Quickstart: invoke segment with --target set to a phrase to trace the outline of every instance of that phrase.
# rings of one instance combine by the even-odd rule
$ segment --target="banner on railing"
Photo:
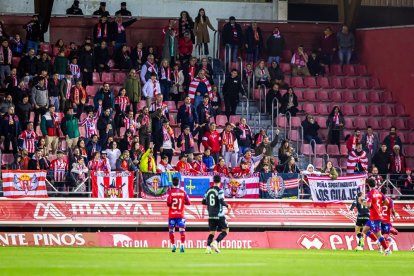
[[[339,177],[335,180],[333,180],[328,177],[320,177],[308,176],[308,180],[311,191],[313,201],[332,202],[339,202],[347,200],[354,200],[357,193],[363,191],[365,186],[366,175],[356,175],[352,176]]]
[[[97,171],[92,173],[92,197],[105,198],[133,198],[133,188],[134,176],[133,172],[124,171],[122,172],[117,172],[113,171],[108,173],[108,172]]]
[[[202,197],[205,193],[213,184],[213,179],[214,173],[171,173],[155,174],[143,173],[142,189],[141,198],[158,199],[165,198],[172,178],[176,176],[181,179],[181,186],[187,193],[191,197]],[[222,187],[227,198],[259,198],[259,174],[253,174],[243,178],[233,178],[226,176],[222,176]]]
[[[260,198],[270,199],[271,198],[297,198],[298,196],[299,174],[288,174],[266,173],[260,173]]]
[[[42,171],[24,170],[16,171],[6,170],[2,172],[3,194],[5,197],[16,198],[31,197],[44,198],[48,197],[47,190],[45,182],[46,178],[46,171]]]

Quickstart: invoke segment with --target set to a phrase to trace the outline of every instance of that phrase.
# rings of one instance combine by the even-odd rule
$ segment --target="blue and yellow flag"
[[[178,177],[181,184],[182,179],[181,176],[182,175],[178,172],[173,171],[170,171],[166,172],[162,172],[160,176],[161,180],[161,187],[168,187],[172,186],[172,180],[174,177]]]

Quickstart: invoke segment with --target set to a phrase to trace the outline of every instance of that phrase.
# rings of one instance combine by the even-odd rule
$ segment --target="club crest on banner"
[[[246,190],[246,183],[244,180],[240,179],[224,179],[223,182],[223,187],[225,195],[225,197],[241,198],[245,196],[247,191]]]
[[[108,198],[121,198],[122,196],[122,190],[125,185],[127,185],[126,183],[122,183],[121,186],[118,187],[115,182],[115,179],[113,179],[111,184],[107,187],[104,186],[106,185],[101,184],[104,188],[105,197]]]
[[[32,191],[36,190],[39,185],[39,180],[35,173],[32,178],[27,174],[21,174],[19,178],[15,173],[14,177],[14,180],[13,185],[15,189],[19,191],[23,191],[27,194],[31,191]]]
[[[267,190],[270,196],[274,198],[281,198],[283,195],[285,190],[285,186],[283,178],[280,176],[272,176],[267,180],[266,185]]]
[[[144,192],[152,196],[162,196],[166,194],[169,188],[167,187],[162,187],[161,184],[161,179],[160,175],[150,174],[153,175],[147,174],[145,175],[144,176],[144,185],[142,185]]]

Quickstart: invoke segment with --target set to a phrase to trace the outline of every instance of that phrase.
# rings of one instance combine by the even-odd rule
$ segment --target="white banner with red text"
[[[350,176],[338,177],[335,181],[328,177],[309,176],[307,177],[309,184],[313,201],[318,202],[340,202],[348,200],[354,200],[358,192],[364,192],[365,183],[366,175],[353,175],[355,176]]]
[[[153,201],[138,199],[88,199],[84,198],[74,199],[14,199],[0,198],[0,225],[17,226],[85,226],[90,227],[97,226],[138,227],[164,227],[168,219],[168,208],[165,201]],[[353,227],[356,219],[356,212],[348,210],[352,202],[331,203],[293,200],[268,200],[226,199],[232,207],[225,212],[231,227],[264,227],[268,226],[289,227],[305,227],[334,228]],[[188,226],[207,227],[207,220],[208,216],[206,208],[199,199],[191,199],[191,205],[185,207],[185,214]],[[395,201],[395,210],[398,215],[392,224],[397,228],[414,228],[414,202],[404,201]]]
[[[171,244],[169,240],[168,231],[163,232],[94,232],[90,233],[76,232],[0,232],[0,246],[41,247],[118,247],[141,248],[170,248]],[[262,248],[285,249],[308,249],[353,250],[356,246],[356,238],[354,232],[326,232],[304,231],[272,231],[270,232],[230,232],[228,236],[219,244],[219,248],[248,250]],[[206,247],[208,232],[206,228],[206,232],[195,232],[187,231],[186,236],[185,247],[191,250],[201,250]],[[414,232],[404,232],[390,238],[395,242],[391,246],[392,251],[405,250],[410,250],[414,243]],[[367,238],[364,249],[367,250],[377,250],[376,243]],[[181,245],[180,240],[176,244]]]
[[[16,198],[23,198],[27,197],[44,198],[48,198],[47,191],[45,182],[46,176],[46,171],[24,170],[3,170],[2,175],[3,194],[5,197]]]

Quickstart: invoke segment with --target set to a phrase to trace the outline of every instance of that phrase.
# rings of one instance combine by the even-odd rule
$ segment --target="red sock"
[[[369,235],[370,239],[375,242],[377,241],[377,238],[375,234],[371,232]]]
[[[389,248],[387,247],[389,247],[387,242],[384,238],[379,240],[381,241],[380,242],[382,246],[384,249],[385,250]]]
[[[185,231],[180,231],[181,241],[183,244],[185,241]]]
[[[398,230],[394,229],[396,228],[391,227],[390,232],[392,235],[398,235]]]
[[[175,244],[175,241],[174,232],[169,232],[169,235],[171,244]]]

